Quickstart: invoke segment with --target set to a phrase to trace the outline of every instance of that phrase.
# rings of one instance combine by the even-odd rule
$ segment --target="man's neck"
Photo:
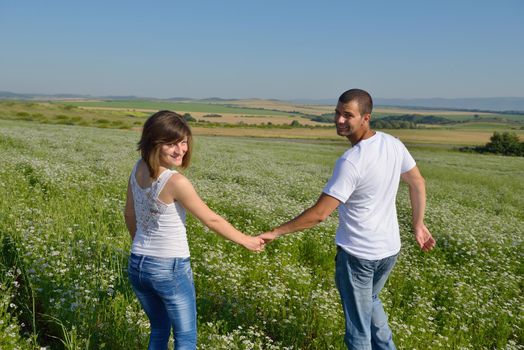
[[[356,135],[352,135],[348,137],[349,140],[352,145],[353,146],[354,146],[361,141],[369,138],[375,135],[376,133],[375,131],[371,129],[367,129],[367,130],[362,133],[363,134]]]

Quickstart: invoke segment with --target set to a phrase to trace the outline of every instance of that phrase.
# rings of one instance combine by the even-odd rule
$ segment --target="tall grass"
[[[0,349],[46,347],[60,349],[132,349],[147,348],[148,322],[128,284],[125,270],[130,242],[122,218],[126,181],[138,154],[134,150],[139,135],[132,131],[8,121],[0,121],[0,240],[3,249],[0,264],[2,299],[0,306]],[[412,147],[412,151],[427,181],[428,195],[427,223],[437,239],[437,248],[429,254],[419,252],[410,233],[410,213],[407,189],[402,185],[398,199],[403,251],[382,296],[399,349],[524,349],[523,293],[524,160],[517,158],[455,153],[448,150]],[[200,349],[343,349],[343,316],[334,282],[334,233],[337,223],[335,216],[313,229],[281,238],[266,248],[265,253],[253,254],[209,232],[191,216],[187,223],[197,294]],[[207,203],[243,231],[253,235],[286,221],[314,202],[330,175],[335,159],[345,150],[345,143],[329,144],[199,136],[196,140],[194,164],[186,173]]]

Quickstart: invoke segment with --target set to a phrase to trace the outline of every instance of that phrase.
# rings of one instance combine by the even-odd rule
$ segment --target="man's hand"
[[[242,244],[245,248],[251,251],[256,252],[260,252],[264,250],[265,246],[265,241],[259,237],[254,237],[246,235],[243,243]]]
[[[415,238],[421,250],[425,252],[428,252],[433,249],[436,244],[436,242],[429,231],[426,226],[422,224],[422,225],[415,227],[414,230]]]
[[[264,240],[265,244],[272,242],[274,240],[279,237],[277,234],[272,231],[268,231],[270,232],[266,232],[259,235],[258,237]]]

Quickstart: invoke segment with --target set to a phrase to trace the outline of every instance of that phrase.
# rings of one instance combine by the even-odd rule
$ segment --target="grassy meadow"
[[[137,130],[15,120],[0,114],[0,247],[0,349],[143,349],[147,347],[148,323],[127,281],[126,266],[130,242],[122,215],[127,177],[138,156],[135,147],[140,134]],[[410,209],[407,188],[402,184],[397,199],[403,247],[399,260],[382,295],[398,349],[524,349],[523,266],[524,242],[524,158],[459,153],[447,147],[408,143],[426,180],[428,197],[426,221],[438,244],[429,255],[419,251],[410,232]],[[213,234],[189,215],[187,224],[197,296],[200,349],[343,349],[343,316],[334,282],[334,233],[338,220],[335,215],[312,230],[286,236],[269,245],[263,253],[253,254]],[[292,218],[315,201],[331,173],[335,161],[348,146],[342,139],[296,140],[196,135],[193,165],[184,172],[210,207],[252,236]],[[110,119],[112,111],[97,111],[92,119]],[[142,123],[144,115],[125,117]]]

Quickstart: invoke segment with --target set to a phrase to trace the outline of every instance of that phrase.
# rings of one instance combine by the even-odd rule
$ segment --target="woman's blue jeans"
[[[167,349],[169,338],[173,328],[175,350],[196,350],[197,334],[196,299],[193,278],[190,262],[190,258],[161,258],[131,254],[128,267],[129,279],[133,289],[150,321],[151,329],[148,350]]]
[[[368,260],[356,258],[338,247],[336,259],[336,284],[340,294],[345,317],[345,342],[348,349],[370,350],[381,349],[396,349],[392,337],[392,332],[388,325],[388,319],[378,295],[384,286],[399,254],[379,260]]]

